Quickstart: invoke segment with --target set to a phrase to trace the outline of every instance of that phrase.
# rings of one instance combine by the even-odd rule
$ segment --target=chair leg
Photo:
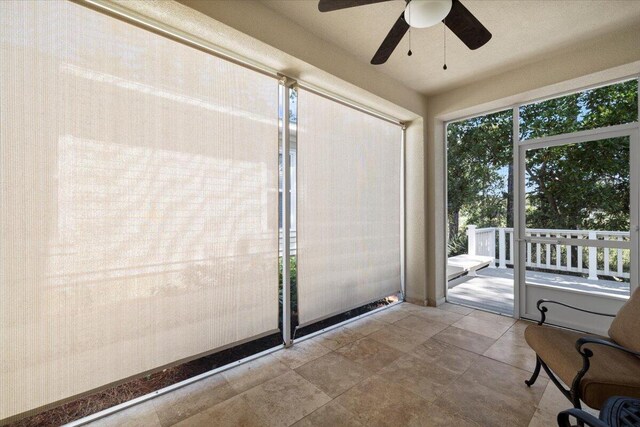
[[[578,409],[582,409],[581,405],[580,396],[576,394],[572,394],[572,398],[571,400],[574,407],[574,408]]]
[[[525,380],[525,384],[529,387],[530,387],[534,384],[538,377],[540,372],[541,366],[541,362],[540,358],[536,354],[536,365],[533,373],[530,379],[529,380]]]

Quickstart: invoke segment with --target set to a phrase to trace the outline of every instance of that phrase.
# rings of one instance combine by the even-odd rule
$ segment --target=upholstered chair
[[[528,326],[525,331],[525,338],[530,347],[536,352],[537,361],[533,376],[525,382],[529,387],[535,382],[542,367],[554,383],[571,402],[576,409],[581,407],[581,401],[593,408],[600,409],[608,398],[614,396],[626,396],[640,398],[640,293],[637,289],[616,315],[593,312],[551,300],[539,300],[537,305],[541,315],[539,324]],[[613,317],[607,337],[593,335],[544,325],[548,306],[554,305],[559,305],[594,315]],[[561,381],[569,387],[564,386]]]

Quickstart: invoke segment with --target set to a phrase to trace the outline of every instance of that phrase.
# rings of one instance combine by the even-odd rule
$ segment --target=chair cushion
[[[608,333],[611,339],[617,343],[636,352],[640,352],[640,293],[636,290],[618,312],[610,327]]]
[[[608,397],[615,396],[626,396],[640,398],[640,359],[636,357],[615,349],[601,345],[592,344],[584,346],[593,351],[594,355],[590,359],[590,368],[580,384],[580,390],[582,401],[592,408],[600,409]],[[525,338],[528,344],[554,373],[566,384],[570,387],[574,378],[583,365],[583,359],[574,346],[578,338],[590,335],[582,333],[546,326],[530,325],[525,331]]]

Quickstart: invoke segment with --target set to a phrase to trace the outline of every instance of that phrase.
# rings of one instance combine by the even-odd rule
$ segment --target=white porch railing
[[[598,275],[613,276],[629,279],[630,275],[628,264],[624,260],[629,258],[628,249],[587,246],[576,246],[562,243],[544,242],[526,242],[526,266],[550,270],[588,274],[588,280],[598,280]],[[514,264],[514,237],[513,228],[496,227],[488,228],[478,228],[474,225],[469,225],[467,230],[468,242],[468,254],[490,256],[495,258],[490,267],[506,268],[508,264]],[[628,241],[631,233],[620,231],[567,230],[541,229],[526,229],[526,236],[553,239],[579,239],[603,241]],[[577,256],[575,260],[572,256],[574,246]]]
[[[290,255],[294,255],[296,254],[297,244],[297,233],[295,229],[291,229],[293,230],[290,230]],[[283,236],[283,231],[281,228],[279,231],[279,255],[282,256]]]

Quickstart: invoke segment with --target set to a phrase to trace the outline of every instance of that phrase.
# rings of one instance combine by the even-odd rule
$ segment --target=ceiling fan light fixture
[[[442,21],[449,13],[452,7],[452,0],[411,0],[406,7],[404,15],[408,24],[412,27],[419,28],[425,28],[433,26]]]

